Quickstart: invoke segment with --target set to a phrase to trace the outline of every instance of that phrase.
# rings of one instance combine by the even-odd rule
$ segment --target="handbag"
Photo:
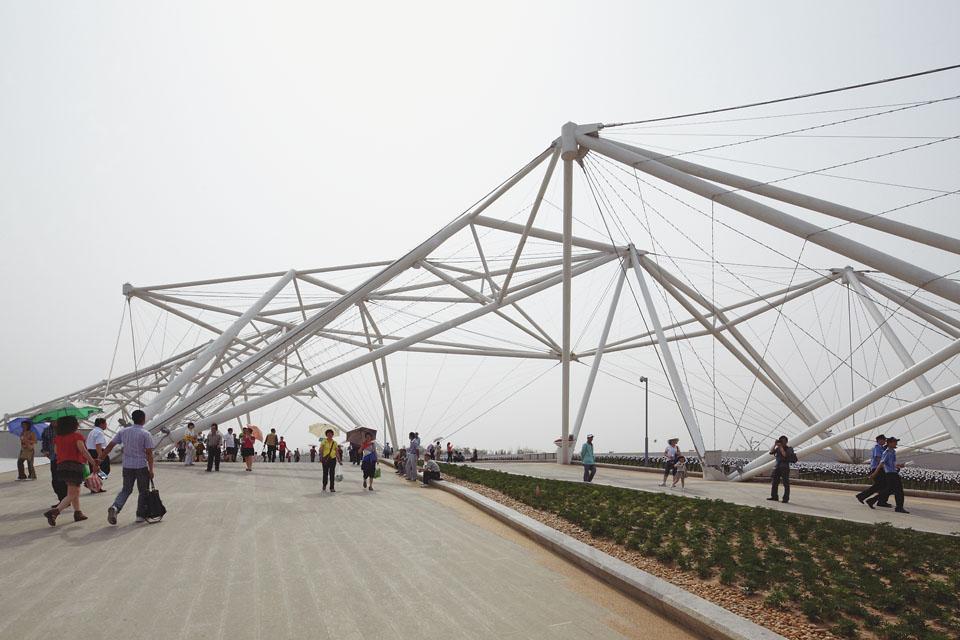
[[[144,518],[149,523],[155,523],[161,521],[166,512],[166,509],[161,500],[159,491],[156,488],[152,477],[150,484],[151,489],[146,498]]]
[[[374,476],[372,476],[376,479],[377,479],[381,477],[381,470],[379,465],[377,465],[375,469]]]
[[[82,480],[85,481],[91,475],[91,471],[89,465],[85,463],[82,466]]]

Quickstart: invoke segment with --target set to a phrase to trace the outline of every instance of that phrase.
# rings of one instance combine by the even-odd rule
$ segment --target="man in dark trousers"
[[[207,437],[207,466],[206,471],[211,472],[212,470],[219,471],[221,456],[221,446],[223,441],[223,437],[219,432],[217,423],[211,424],[210,431]]]
[[[873,483],[866,489],[856,494],[857,500],[863,504],[865,500],[874,494],[880,494],[884,487],[884,473],[880,463],[881,458],[886,448],[886,438],[882,433],[876,437],[876,443],[871,452],[869,477],[873,477]],[[884,503],[877,506],[889,507],[889,504]]]
[[[776,465],[773,471],[771,483],[771,496],[766,500],[775,501],[779,500],[779,486],[782,481],[784,489],[782,503],[788,503],[790,495],[790,486],[789,479],[791,458],[793,454],[792,448],[788,446],[788,440],[787,436],[781,435],[774,444],[769,453],[775,456]]]
[[[68,494],[66,483],[60,479],[57,469],[55,449],[53,440],[55,435],[52,423],[41,433],[41,454],[47,456],[50,462],[49,466],[51,474],[51,485],[57,497],[57,504],[53,505],[55,508],[64,498]]]
[[[884,487],[878,495],[865,501],[871,509],[878,503],[886,503],[890,495],[894,494],[896,506],[895,511],[899,513],[910,513],[904,509],[904,496],[902,482],[900,476],[900,470],[904,465],[896,463],[896,450],[898,443],[898,438],[891,437],[886,440],[886,449],[882,455],[879,469],[883,468],[884,478]]]

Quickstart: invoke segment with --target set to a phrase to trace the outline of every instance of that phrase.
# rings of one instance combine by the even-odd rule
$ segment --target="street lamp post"
[[[648,403],[649,399],[648,390],[648,378],[645,376],[641,376],[640,381],[645,385],[645,426],[644,431],[645,435],[644,454],[644,466],[648,465],[649,455],[648,421],[649,414],[648,411]]]

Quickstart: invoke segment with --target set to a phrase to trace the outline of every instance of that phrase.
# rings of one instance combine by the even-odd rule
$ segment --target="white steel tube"
[[[811,454],[833,445],[838,444],[855,436],[875,429],[883,425],[954,396],[960,393],[960,382],[931,395],[927,395],[887,413],[867,421],[857,426],[823,440],[815,442],[809,446],[795,451],[797,457],[801,459]],[[753,477],[774,466],[776,461],[771,459],[764,461],[762,458],[754,461],[762,463],[745,470],[738,476],[731,476],[730,479],[739,480],[746,480]]]
[[[926,372],[960,353],[960,339],[957,339],[942,349],[930,355],[859,397],[792,438],[794,444],[799,445],[857,412],[862,410],[885,395],[911,381],[918,375]],[[744,469],[748,471],[760,465],[761,460],[755,460],[747,465]],[[819,443],[827,442],[823,440]]]
[[[547,168],[536,197],[525,225],[510,265],[507,271],[501,291],[499,296],[501,300],[506,296],[509,285],[522,253],[528,235],[532,227],[541,205],[553,173],[560,155],[560,149],[556,148]]]
[[[874,321],[904,367],[914,366],[915,362],[893,329],[890,325],[889,319],[885,318],[860,282],[855,272],[848,268],[844,270],[844,278],[859,296],[861,304]],[[953,416],[947,409],[941,406],[934,406],[933,410],[938,420],[944,428],[951,436],[957,446],[960,446],[960,428]],[[913,380],[922,394],[927,395],[934,393],[934,388],[922,373]]]
[[[204,426],[211,421],[222,422],[272,403],[316,384],[330,379],[364,365],[375,359],[385,357],[391,353],[404,349],[460,325],[487,314],[505,304],[520,300],[556,285],[562,281],[562,276],[557,275],[553,279],[507,296],[503,303],[496,301],[402,339],[371,352],[365,353],[343,363],[293,382],[284,388],[241,403],[198,421],[198,425]],[[572,277],[581,274],[607,263],[617,257],[611,254],[574,267]]]
[[[621,267],[606,320],[602,331],[597,349],[592,361],[586,385],[574,424],[571,444],[575,448],[582,425],[601,361],[612,324],[620,298],[627,271]]]
[[[913,297],[907,296],[901,292],[877,281],[866,274],[862,274],[858,277],[862,283],[889,299],[909,310],[922,319],[932,324],[945,333],[955,338],[960,337],[960,320],[927,305]]]
[[[342,313],[381,287],[428,255],[451,237],[464,228],[483,211],[543,162],[554,151],[552,146],[542,152],[480,203],[448,224],[413,250],[380,271],[324,309],[280,338],[251,356],[219,378],[210,382],[187,399],[175,405],[176,412],[169,415],[168,420],[174,420],[198,406],[259,365],[266,359],[290,344],[295,344],[311,336],[334,320]]]
[[[647,258],[641,257],[642,265],[655,278],[659,276],[666,282],[674,286],[702,306],[715,314],[722,327],[734,338],[766,375],[765,377],[745,358],[739,352],[723,335],[714,330],[715,338],[746,366],[757,378],[766,387],[785,404],[789,410],[808,426],[817,422],[818,418],[793,391],[790,387],[766,361],[722,311],[718,309],[696,291],[678,278]],[[710,322],[697,310],[679,296],[673,295],[705,328],[710,329]],[[833,451],[837,459],[842,462],[852,462],[852,458],[840,447],[835,447]],[[827,436],[820,434],[821,438]]]
[[[568,440],[570,429],[570,381],[571,347],[571,308],[572,286],[571,277],[573,202],[573,161],[568,158],[570,144],[576,145],[572,142],[573,136],[567,124],[563,130],[563,171],[562,268],[562,325],[561,348],[561,450],[560,464],[567,464],[571,462],[570,444]]]
[[[238,335],[241,330],[279,293],[283,290],[295,276],[295,270],[290,269],[271,287],[227,329],[211,342],[172,380],[165,387],[151,402],[145,410],[147,416],[155,416],[160,419],[168,401],[179,391],[196,377],[207,362],[223,353]],[[154,425],[148,424],[147,429]]]
[[[897,451],[898,454],[902,454],[931,446],[951,439],[950,433],[945,432],[940,433],[902,447],[898,446]]]
[[[609,141],[581,134],[577,138],[578,143],[582,146],[691,192],[745,214],[767,224],[869,266],[894,276],[953,302],[960,304],[960,284],[911,263],[850,239],[708,182],[631,151]]]
[[[960,239],[955,238],[856,209],[766,183],[762,181],[714,169],[679,158],[667,156],[632,145],[614,141],[609,141],[626,149],[667,166],[697,177],[727,185],[736,189],[753,193],[873,229],[956,254],[960,254]]]
[[[664,366],[666,370],[683,418],[694,445],[697,454],[702,458],[705,452],[705,447],[698,423],[689,401],[673,357],[672,352],[666,339],[658,314],[641,268],[640,256],[632,244],[628,246],[631,256],[631,262],[642,293],[651,323],[653,324]]]

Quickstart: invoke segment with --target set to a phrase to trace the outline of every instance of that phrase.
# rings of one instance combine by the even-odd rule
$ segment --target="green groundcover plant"
[[[770,509],[607,486],[536,478],[458,465],[441,465],[445,475],[487,486],[528,505],[555,514],[589,532],[595,538],[609,540],[682,571],[691,572],[706,580],[717,580],[786,613],[795,612],[843,637],[909,638],[946,640],[960,637],[960,537],[787,513]]]

